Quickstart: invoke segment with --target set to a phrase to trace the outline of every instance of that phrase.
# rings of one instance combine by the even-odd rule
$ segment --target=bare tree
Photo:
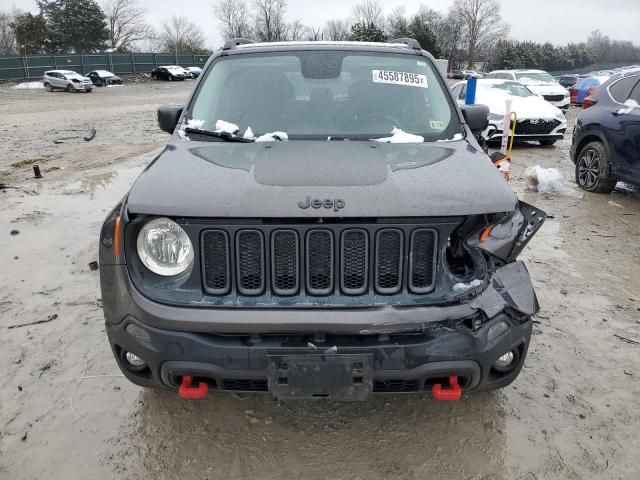
[[[468,67],[473,68],[477,56],[480,52],[488,50],[494,44],[502,37],[508,33],[508,27],[503,20],[500,13],[500,6],[496,0],[456,0],[453,6],[452,13],[460,18],[463,28],[463,32],[466,42]]]
[[[145,20],[145,9],[140,7],[136,0],[105,0],[102,5],[103,10],[106,16],[109,32],[109,48],[121,51],[129,51],[133,49],[137,43],[148,39],[152,37],[154,33]]]
[[[245,38],[251,38],[253,34],[250,23],[251,18],[248,6],[246,0],[220,0],[213,4],[214,14],[222,26],[224,39]]]
[[[353,23],[358,23],[364,25],[372,24],[377,27],[383,29],[385,22],[383,10],[383,5],[381,0],[363,0],[353,6],[352,13],[352,19]]]
[[[299,20],[295,20],[288,25],[287,32],[287,36],[289,40],[296,41],[301,41],[307,37],[307,33],[309,29]]]
[[[254,0],[254,7],[255,11],[254,22],[255,35],[260,41],[267,42],[272,42],[286,40],[288,33],[289,26],[285,19],[287,4],[286,0]]]
[[[324,32],[327,39],[331,41],[343,41],[348,40],[350,33],[350,26],[347,21],[336,19],[338,20],[331,20],[327,22]]]
[[[179,53],[198,53],[205,50],[205,36],[200,28],[186,17],[173,15],[171,18],[163,23],[163,30],[160,36],[162,40],[162,45],[164,50]]]
[[[0,12],[0,54],[6,54],[4,55],[15,54],[17,51],[16,36],[14,24],[17,16],[19,16],[19,12],[14,9],[14,11],[9,13]]]
[[[322,29],[320,28],[312,27],[308,27],[306,32],[305,39],[308,41],[320,41],[324,39],[324,33]]]

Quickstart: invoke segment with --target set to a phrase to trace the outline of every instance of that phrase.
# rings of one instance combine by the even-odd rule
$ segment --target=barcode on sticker
[[[423,88],[428,88],[428,84],[426,75],[404,72],[381,70],[372,70],[372,74],[373,82],[378,83],[382,83],[398,85],[411,86]]]

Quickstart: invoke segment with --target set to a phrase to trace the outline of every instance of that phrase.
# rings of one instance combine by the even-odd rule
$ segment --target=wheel
[[[69,84],[66,89],[68,93],[75,93],[76,91],[75,87],[71,84]]]
[[[87,94],[88,93],[92,93],[93,92],[93,88],[85,90]]]
[[[610,165],[609,156],[603,144],[599,142],[590,142],[580,152],[576,164],[576,183],[584,190],[596,193],[610,193],[616,186],[617,180],[610,172]]]
[[[157,78],[156,74],[152,74],[151,77],[152,80],[157,80]]]
[[[540,145],[543,146],[553,146],[557,141],[557,139],[541,139],[543,140],[539,140]]]
[[[174,81],[174,77],[171,75],[169,75],[168,80],[170,81]]]
[[[52,92],[53,90],[52,86],[51,86],[48,82],[44,84],[45,88],[47,92]]]

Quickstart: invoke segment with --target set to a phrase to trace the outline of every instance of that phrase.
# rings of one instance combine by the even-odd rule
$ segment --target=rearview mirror
[[[482,132],[488,128],[489,123],[488,119],[489,109],[486,105],[464,105],[461,109],[466,122],[468,126],[473,133],[477,133]]]
[[[183,105],[164,105],[159,108],[157,113],[158,119],[158,124],[160,129],[168,133],[173,134],[174,131],[179,120],[183,110]]]

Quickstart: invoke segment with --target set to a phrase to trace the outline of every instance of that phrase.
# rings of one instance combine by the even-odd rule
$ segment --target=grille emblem
[[[325,200],[317,199],[312,199],[311,196],[307,196],[305,200],[306,201],[298,202],[298,207],[305,210],[309,208],[318,209],[322,208],[327,209],[333,209],[336,213],[345,207],[345,201],[341,199],[323,199]]]

